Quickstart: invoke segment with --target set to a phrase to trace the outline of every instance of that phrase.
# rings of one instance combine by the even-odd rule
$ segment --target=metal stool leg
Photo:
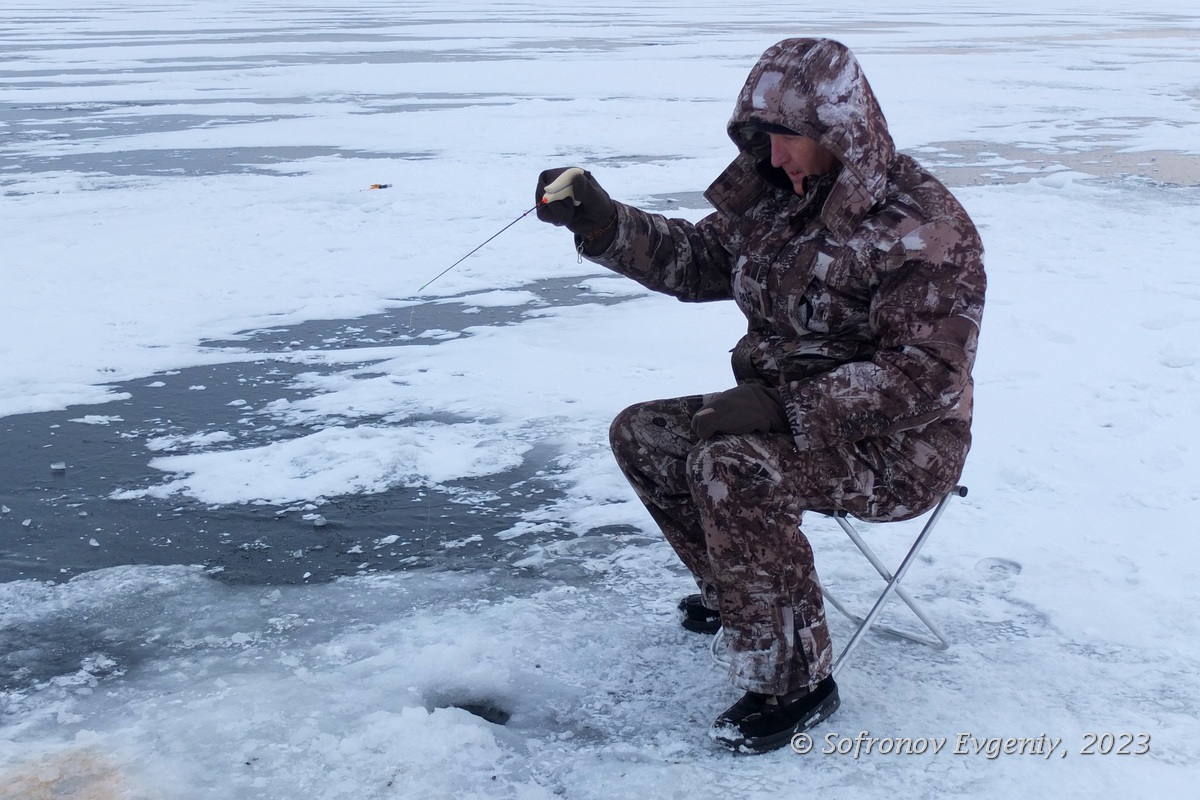
[[[900,584],[934,529],[952,496],[966,496],[966,488],[957,486],[941,499],[907,554],[894,574],[890,573],[882,562],[849,522],[843,513],[834,515],[840,526],[886,582],[886,586],[864,618],[852,613],[826,590],[822,589],[825,596],[835,608],[848,617],[858,626],[855,632],[834,663],[832,674],[836,676],[866,634],[873,629],[941,650],[948,648],[949,640],[918,603]],[[877,619],[893,593],[897,594],[935,638],[876,624]]]

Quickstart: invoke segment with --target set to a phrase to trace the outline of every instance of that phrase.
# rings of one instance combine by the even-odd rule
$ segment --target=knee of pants
[[[741,497],[760,494],[764,489],[771,490],[783,481],[779,466],[773,463],[769,452],[754,445],[754,436],[718,436],[698,443],[688,453],[687,468],[689,487],[695,497],[702,494],[715,503],[739,502]]]
[[[639,403],[622,410],[611,422],[609,430],[609,440],[611,449],[618,455],[638,446],[637,430],[638,426],[637,421],[640,411],[645,404]]]
[[[622,453],[635,453],[641,450],[653,452],[664,451],[675,453],[682,458],[678,441],[681,436],[688,438],[692,436],[690,423],[691,415],[699,406],[698,398],[684,397],[674,399],[645,401],[633,405],[620,412],[611,423],[609,431],[610,446],[620,459]]]

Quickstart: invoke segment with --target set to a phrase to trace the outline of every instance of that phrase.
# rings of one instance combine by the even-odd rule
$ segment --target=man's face
[[[832,171],[838,163],[836,157],[814,139],[807,137],[769,133],[772,165],[785,171],[792,183],[794,190],[797,194],[804,194],[803,181],[809,175],[824,175]]]

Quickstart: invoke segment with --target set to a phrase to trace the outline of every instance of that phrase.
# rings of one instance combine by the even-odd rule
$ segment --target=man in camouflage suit
[[[611,200],[591,175],[578,168],[543,171],[537,186],[540,219],[570,228],[580,254],[650,288],[690,302],[733,299],[748,319],[748,331],[732,351],[735,388],[718,394],[642,402],[620,413],[610,431],[617,462],[701,590],[681,603],[685,626],[699,631],[723,626],[731,654],[730,680],[747,693],[713,723],[712,738],[731,749],[758,752],[781,746],[834,711],[840,701],[831,674],[832,648],[811,546],[799,528],[804,510],[842,509],[865,520],[904,520],[926,511],[958,481],[970,444],[973,364],[985,293],[981,240],[966,212],[946,188],[908,156],[897,153],[874,94],[851,51],[831,40],[795,39],[770,47],[749,74],[727,128],[740,153],[705,193],[716,211],[697,223],[650,214]]]

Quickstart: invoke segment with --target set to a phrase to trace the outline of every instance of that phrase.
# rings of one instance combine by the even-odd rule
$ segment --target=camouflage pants
[[[847,486],[862,486],[862,479],[870,475],[872,467],[845,451],[800,452],[788,434],[721,435],[702,441],[692,431],[691,418],[706,398],[694,396],[636,404],[622,412],[613,422],[609,436],[617,462],[669,542],[696,579],[706,606],[720,611],[731,654],[730,681],[741,689],[778,695],[816,684],[831,673],[832,650],[812,548],[799,527],[804,510],[847,506]]]

